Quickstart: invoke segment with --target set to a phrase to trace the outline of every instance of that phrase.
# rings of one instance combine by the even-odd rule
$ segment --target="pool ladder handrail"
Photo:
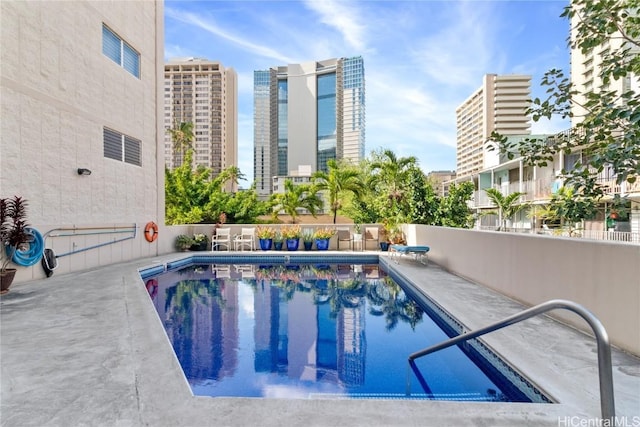
[[[555,309],[567,309],[581,316],[589,325],[593,331],[597,342],[599,377],[601,409],[601,415],[603,419],[615,420],[615,411],[611,351],[608,335],[604,327],[597,317],[584,307],[572,301],[557,299],[545,302],[472,332],[465,332],[448,340],[411,354],[408,358],[410,365],[416,359],[426,355],[494,331]]]

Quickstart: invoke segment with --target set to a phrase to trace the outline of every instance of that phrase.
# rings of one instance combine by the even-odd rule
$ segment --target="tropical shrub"
[[[314,236],[317,239],[330,239],[336,232],[337,231],[333,228],[329,227],[315,229]]]

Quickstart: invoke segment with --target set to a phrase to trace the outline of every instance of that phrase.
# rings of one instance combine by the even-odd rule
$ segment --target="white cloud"
[[[269,47],[251,42],[233,34],[216,25],[212,18],[205,20],[194,14],[188,12],[184,12],[174,9],[168,8],[164,10],[166,16],[177,20],[200,28],[206,31],[232,43],[253,54],[259,55],[283,63],[289,63],[295,60]]]
[[[356,50],[364,53],[366,50],[365,32],[366,26],[359,22],[357,18],[359,14],[357,9],[353,7],[347,6],[347,2],[343,2],[332,0],[309,0],[304,2],[308,8],[314,11],[320,15],[320,21],[325,24],[338,30],[342,35],[347,44]]]
[[[465,86],[479,84],[479,78],[484,74],[492,72],[501,61],[496,56],[495,29],[493,23],[491,2],[455,2],[456,7],[443,9],[438,17],[431,17],[439,21],[436,31],[417,39],[414,46],[410,48],[411,57],[416,65],[430,78],[440,83],[455,86]]]

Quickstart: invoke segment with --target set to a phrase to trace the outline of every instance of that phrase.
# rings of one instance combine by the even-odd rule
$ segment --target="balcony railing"
[[[549,178],[543,178],[543,179],[523,181],[522,185],[518,182],[509,183],[508,185],[499,185],[495,184],[491,187],[498,190],[505,196],[515,192],[523,191],[522,201],[550,200],[552,196],[555,179]],[[635,181],[634,183],[624,182],[620,184],[616,183],[615,178],[606,178],[602,177],[597,179],[597,183],[603,187],[604,194],[612,196],[618,194],[640,193],[640,179]],[[475,193],[476,207],[486,207],[491,206],[490,200],[483,189]]]
[[[521,199],[524,202],[528,202],[538,200],[543,200],[550,199],[552,195],[553,179],[539,179],[539,180],[523,181],[521,186],[519,182],[512,183],[503,186],[495,185],[493,187],[501,192],[505,196],[515,192],[523,192],[524,194]],[[475,192],[476,207],[487,207],[492,205],[484,189],[479,191]]]
[[[620,184],[617,183],[615,177],[611,178],[601,176],[597,178],[597,183],[602,186],[605,195],[625,194],[630,193],[640,193],[640,180],[636,180],[634,183],[624,182]]]
[[[587,230],[575,229],[571,231],[561,228],[538,229],[522,228],[514,228],[510,227],[502,231],[520,233],[532,233],[560,237],[565,237],[580,238],[592,240],[601,240],[621,242],[626,242],[636,244],[640,244],[640,232],[607,231],[597,230]],[[488,231],[494,231],[498,228],[494,226],[480,226],[481,230]]]

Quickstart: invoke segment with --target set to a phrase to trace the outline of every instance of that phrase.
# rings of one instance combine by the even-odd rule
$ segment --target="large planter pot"
[[[259,242],[261,250],[266,251],[271,250],[273,241],[272,239],[259,239]]]
[[[297,251],[299,246],[299,239],[286,239],[287,250],[290,251]]]
[[[329,246],[330,239],[316,239],[316,246],[317,250],[328,250]]]
[[[14,279],[17,270],[15,269],[7,269],[3,272],[5,273],[0,273],[0,294],[4,294],[8,292],[11,285]]]
[[[380,247],[381,251],[388,251],[389,247],[389,242],[380,242]]]
[[[274,248],[274,250],[282,250],[283,246],[283,241],[275,241],[273,242]]]
[[[200,242],[192,244],[189,249],[192,251],[204,251],[208,250],[208,247],[209,245],[207,241],[202,241],[204,242]]]
[[[313,241],[305,241],[303,242],[305,251],[309,251],[312,250],[313,245]]]

